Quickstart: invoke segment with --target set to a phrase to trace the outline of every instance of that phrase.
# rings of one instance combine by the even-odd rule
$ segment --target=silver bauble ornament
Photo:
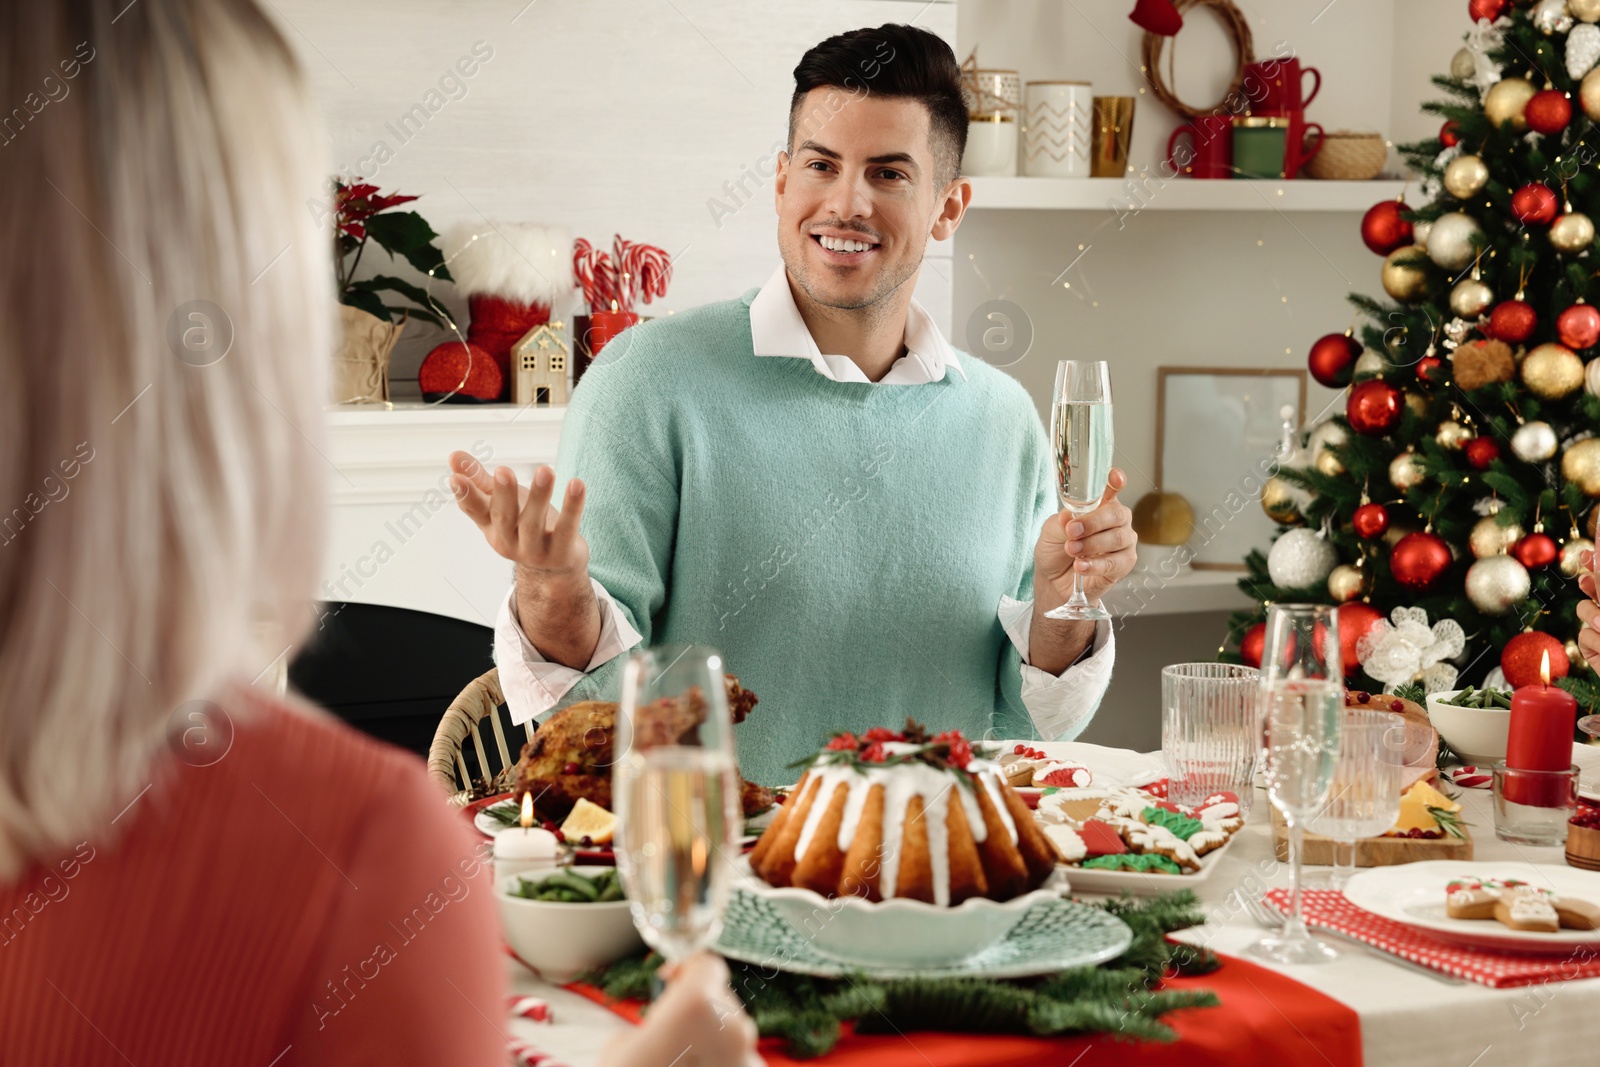
[[[1326,540],[1308,528],[1298,528],[1287,531],[1273,543],[1268,555],[1268,569],[1270,580],[1281,589],[1307,589],[1322,585],[1338,562],[1336,549]]]
[[[1465,48],[1460,48],[1453,56],[1450,63],[1450,74],[1452,78],[1461,81],[1468,81],[1474,76],[1476,68],[1474,59],[1471,51]]]
[[[1527,599],[1531,589],[1531,581],[1527,569],[1510,555],[1497,555],[1479,560],[1469,567],[1465,579],[1465,591],[1472,604],[1485,614],[1500,615],[1507,613]]]
[[[1420,461],[1415,452],[1407,451],[1395,457],[1389,467],[1389,479],[1393,487],[1403,492],[1420,484],[1426,477]]]
[[[1452,290],[1450,297],[1450,307],[1455,314],[1465,319],[1474,319],[1480,316],[1494,300],[1494,293],[1487,284],[1478,279],[1469,277],[1459,282]]]
[[[1568,36],[1566,45],[1564,58],[1569,77],[1575,80],[1582,79],[1600,60],[1600,27],[1584,24],[1575,27]]]
[[[1525,462],[1536,463],[1547,461],[1555,456],[1558,446],[1557,435],[1549,423],[1541,421],[1532,421],[1522,424],[1512,435],[1510,445],[1513,452],[1517,457]],[[1600,366],[1600,359],[1589,366]]]
[[[1572,28],[1574,19],[1568,9],[1567,0],[1538,0],[1531,11],[1531,20],[1536,28],[1547,36],[1558,33],[1565,33]]]
[[[1495,517],[1490,516],[1479,519],[1474,525],[1469,535],[1468,546],[1473,556],[1479,560],[1499,554],[1522,538],[1524,530],[1515,523],[1505,526],[1500,525]]]
[[[1600,21],[1600,0],[1568,0],[1568,10],[1579,22],[1592,24]]]
[[[1439,425],[1435,435],[1435,440],[1441,447],[1449,449],[1459,449],[1463,442],[1474,435],[1469,429],[1460,423],[1453,420],[1447,420]]]
[[[1490,176],[1488,168],[1481,157],[1471,154],[1466,154],[1453,159],[1446,167],[1443,173],[1443,185],[1445,190],[1457,199],[1466,200],[1472,198],[1484,188]]]
[[[1473,243],[1475,238],[1481,240],[1483,231],[1475,219],[1461,212],[1452,212],[1442,216],[1436,220],[1430,233],[1427,253],[1434,263],[1447,271],[1459,271],[1472,264],[1478,253]]]
[[[1593,395],[1600,396],[1600,359],[1593,359],[1586,365],[1584,379],[1585,391]]]
[[[1592,246],[1596,234],[1595,225],[1588,215],[1578,212],[1570,212],[1557,217],[1550,227],[1548,235],[1552,246],[1558,251],[1568,254],[1576,254],[1586,251]]]
[[[1340,564],[1330,573],[1327,584],[1329,593],[1337,603],[1345,603],[1356,599],[1365,590],[1365,576],[1362,570],[1348,564]]]
[[[1483,99],[1485,113],[1493,125],[1500,127],[1508,125],[1517,130],[1526,129],[1525,107],[1537,91],[1529,81],[1520,77],[1510,77],[1496,82]]]
[[[1389,368],[1389,362],[1382,353],[1374,349],[1367,348],[1358,356],[1353,366],[1352,381],[1360,381],[1383,374]]]
[[[1413,245],[1425,250],[1430,236],[1433,224],[1431,220],[1417,221],[1413,227]]]
[[[1561,548],[1559,559],[1559,568],[1562,574],[1570,578],[1578,575],[1584,570],[1581,558],[1583,553],[1594,551],[1595,545],[1593,541],[1580,537],[1569,539]]]

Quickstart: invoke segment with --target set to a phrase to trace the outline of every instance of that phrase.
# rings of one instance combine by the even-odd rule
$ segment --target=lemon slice
[[[580,798],[560,827],[562,834],[569,845],[580,845],[586,836],[593,845],[610,844],[613,839],[617,821],[616,816],[606,809],[586,799]]]

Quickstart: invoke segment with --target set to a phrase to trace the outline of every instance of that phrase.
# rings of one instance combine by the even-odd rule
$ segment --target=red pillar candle
[[[1522,686],[1513,693],[1505,762],[1508,770],[1560,771],[1572,767],[1572,746],[1576,720],[1577,702],[1573,696],[1560,688],[1550,686],[1549,653],[1544,652],[1541,668],[1542,684]],[[1560,783],[1537,783],[1508,773],[1504,791],[1507,801],[1531,806],[1558,807],[1565,803],[1565,791]]]

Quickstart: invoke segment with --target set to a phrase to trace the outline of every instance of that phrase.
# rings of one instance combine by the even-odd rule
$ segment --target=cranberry
[[[593,843],[592,839],[590,835],[584,835],[581,839],[579,843],[581,847],[592,847]]]
[[[1025,745],[1019,743],[1014,747],[1013,754],[1018,755],[1024,755],[1029,751]]]
[[[1400,700],[1397,699],[1390,702],[1389,709],[1394,712],[1402,712],[1404,709],[1404,703]]]
[[[1363,691],[1359,691],[1354,694],[1357,703],[1367,704],[1371,699],[1370,695]]]
[[[558,830],[557,824],[551,820],[543,820],[540,825],[545,831],[555,832]]]
[[[576,775],[579,771],[579,765],[575,762],[567,762],[563,767],[563,774],[570,775]]]

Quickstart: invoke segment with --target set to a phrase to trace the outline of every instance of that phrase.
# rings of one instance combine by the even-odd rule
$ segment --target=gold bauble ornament
[[[1413,227],[1413,243],[1425,251],[1433,224],[1431,220],[1422,220],[1415,223]]]
[[[1567,5],[1568,9],[1574,18],[1581,22],[1590,23],[1600,22],[1600,0],[1568,0]]]
[[[1326,419],[1312,428],[1308,435],[1306,449],[1313,458],[1313,466],[1320,472],[1330,477],[1336,477],[1344,472],[1344,466],[1329,449],[1343,445],[1347,439],[1346,431],[1331,419]]]
[[[1428,400],[1421,394],[1410,389],[1403,392],[1403,399],[1406,407],[1419,416],[1425,415],[1428,407]]]
[[[1279,476],[1273,475],[1264,483],[1261,496],[1261,505],[1266,515],[1275,522],[1284,525],[1296,525],[1304,521],[1295,487]]]
[[[1528,571],[1518,560],[1508,555],[1498,555],[1480,559],[1469,567],[1465,579],[1464,586],[1467,597],[1482,613],[1502,616],[1526,600],[1531,590],[1531,581]]]
[[[1535,347],[1522,361],[1521,376],[1524,383],[1536,396],[1548,400],[1561,399],[1580,389],[1584,385],[1585,370],[1581,359],[1563,344],[1547,343]]]
[[[1500,525],[1495,517],[1489,516],[1480,519],[1475,523],[1469,535],[1468,546],[1474,558],[1482,559],[1499,554],[1521,539],[1524,533],[1523,529],[1516,523],[1505,526]]]
[[[1526,129],[1525,108],[1537,91],[1535,87],[1523,77],[1503,78],[1491,88],[1483,102],[1485,114],[1494,126],[1499,127],[1509,124],[1516,130]]]
[[[1528,463],[1544,462],[1555,456],[1558,446],[1557,435],[1549,423],[1542,421],[1532,421],[1519,426],[1511,438],[1511,448],[1516,457]],[[1600,359],[1589,366],[1600,366]]]
[[[1181,545],[1188,541],[1194,530],[1194,512],[1188,501],[1178,493],[1152,491],[1140,499],[1133,509],[1131,525],[1141,543],[1166,546]]]
[[[1568,446],[1562,455],[1561,465],[1562,475],[1565,481],[1577,485],[1584,494],[1592,498],[1600,497],[1600,438],[1588,438]]]
[[[1435,435],[1435,440],[1441,447],[1449,449],[1459,449],[1463,442],[1474,435],[1469,429],[1460,423],[1453,420],[1447,420],[1439,425]]]
[[[1469,320],[1476,319],[1487,309],[1494,299],[1494,294],[1488,285],[1476,278],[1467,278],[1459,282],[1451,291],[1450,300],[1450,308],[1458,317]]]
[[[1600,120],[1600,67],[1586,74],[1580,84],[1579,102],[1584,115],[1592,120]]]
[[[1449,68],[1451,77],[1461,81],[1469,81],[1475,74],[1475,63],[1472,52],[1466,48],[1460,48],[1452,57]]]
[[[1444,214],[1436,220],[1430,233],[1427,254],[1434,263],[1448,271],[1460,271],[1471,265],[1480,253],[1474,242],[1482,239],[1483,233],[1482,228],[1474,218],[1460,211]]]
[[[1593,359],[1585,366],[1584,383],[1585,391],[1593,395],[1600,396],[1600,359]]]
[[[1354,600],[1365,591],[1366,584],[1364,571],[1349,564],[1339,564],[1330,574],[1328,580],[1328,592],[1337,603],[1345,603]]]
[[[1314,465],[1318,471],[1329,477],[1336,477],[1346,472],[1342,463],[1333,452],[1324,450],[1318,455]]]
[[[1406,451],[1395,457],[1391,463],[1388,472],[1391,485],[1403,492],[1420,484],[1426,476],[1416,452]]]
[[[1381,284],[1385,291],[1393,300],[1410,303],[1421,300],[1425,294],[1428,277],[1424,250],[1419,246],[1412,245],[1397,250],[1385,258],[1381,273]],[[1414,262],[1400,262],[1407,259]]]
[[[1466,154],[1451,160],[1444,170],[1442,181],[1444,189],[1457,199],[1466,200],[1472,198],[1484,188],[1490,176],[1488,168],[1482,158],[1476,155]]]
[[[1559,559],[1559,568],[1562,574],[1568,577],[1575,577],[1583,572],[1582,554],[1586,552],[1594,552],[1595,542],[1585,538],[1570,538],[1561,549]]]
[[[1549,239],[1555,250],[1568,254],[1578,254],[1592,247],[1596,234],[1595,225],[1588,215],[1577,212],[1569,212],[1558,217],[1551,225],[1549,232]]]

